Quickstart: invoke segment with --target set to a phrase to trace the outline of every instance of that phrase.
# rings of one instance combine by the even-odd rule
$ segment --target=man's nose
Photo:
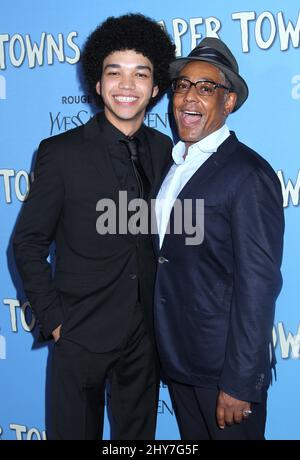
[[[197,101],[199,98],[199,94],[195,86],[193,85],[191,85],[191,86],[186,92],[184,96],[184,99],[187,101]]]
[[[120,88],[127,89],[133,89],[135,86],[135,82],[134,78],[130,75],[123,75],[120,81],[119,86]]]

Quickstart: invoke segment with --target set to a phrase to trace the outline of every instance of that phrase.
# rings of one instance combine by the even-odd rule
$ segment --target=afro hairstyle
[[[97,106],[102,108],[103,104],[102,99],[96,92],[96,85],[101,77],[104,58],[115,51],[132,50],[142,54],[149,59],[153,66],[154,72],[154,84],[158,86],[158,93],[149,103],[147,109],[155,105],[162,97],[170,85],[170,78],[168,72],[170,62],[175,59],[175,46],[172,42],[169,36],[162,26],[152,19],[141,14],[127,14],[119,17],[109,17],[92,32],[87,39],[84,45],[81,60],[84,81]]]

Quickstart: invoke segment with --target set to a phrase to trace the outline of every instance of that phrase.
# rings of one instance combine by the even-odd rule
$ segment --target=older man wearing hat
[[[273,169],[261,156],[239,141],[234,132],[229,131],[226,121],[229,114],[239,109],[248,97],[248,86],[239,73],[238,64],[228,47],[218,38],[206,38],[185,58],[180,58],[171,64],[174,115],[180,140],[173,149],[173,160],[158,191],[156,204],[158,267],[155,291],[155,321],[157,344],[163,370],[169,386],[182,439],[232,439],[245,440],[264,439],[267,393],[275,360],[272,338],[272,331],[276,299],[280,291],[282,282],[280,270],[282,255],[284,224],[280,183]],[[204,235],[202,243],[196,245],[188,237],[185,224],[180,233],[176,224],[175,201],[179,199],[183,209],[188,199],[192,204],[190,211],[182,214],[195,224],[198,220],[196,202],[204,199]]]

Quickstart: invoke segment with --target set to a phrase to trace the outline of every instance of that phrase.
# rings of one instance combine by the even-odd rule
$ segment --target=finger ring
[[[251,410],[243,410],[243,414],[244,416],[248,416],[253,413],[252,412]]]

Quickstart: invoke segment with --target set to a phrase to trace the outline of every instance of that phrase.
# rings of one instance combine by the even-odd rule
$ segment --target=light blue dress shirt
[[[172,155],[174,162],[169,171],[162,184],[156,199],[155,206],[155,210],[158,234],[159,234],[159,243],[161,248],[168,224],[171,211],[176,199],[183,188],[198,169],[218,148],[230,135],[228,127],[225,123],[221,128],[189,147],[185,158],[186,147],[184,142],[180,141],[173,147]]]

